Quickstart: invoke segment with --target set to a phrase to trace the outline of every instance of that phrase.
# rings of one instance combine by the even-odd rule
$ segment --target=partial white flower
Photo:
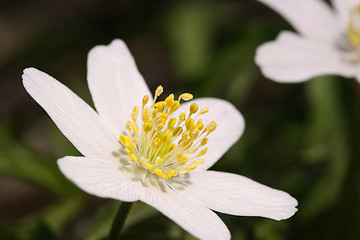
[[[158,87],[153,98],[137,68],[133,59],[125,44],[120,40],[114,40],[109,46],[97,46],[90,51],[88,58],[88,84],[97,111],[95,111],[69,89],[50,76],[34,68],[24,69],[23,83],[27,91],[45,110],[63,133],[68,138],[84,157],[69,156],[58,160],[58,164],[64,175],[85,191],[97,196],[125,201],[142,201],[152,206],[171,219],[188,232],[201,239],[230,239],[230,233],[222,221],[212,210],[235,215],[260,216],[279,220],[289,218],[296,212],[297,201],[285,192],[270,188],[239,175],[208,170],[238,139],[244,130],[244,121],[242,116],[233,105],[223,100],[208,98],[191,101],[192,95],[187,93],[181,94],[177,100],[172,93],[163,101],[156,101],[162,92],[162,86]],[[189,102],[180,105],[180,100]]]
[[[348,77],[355,77],[360,82],[360,3],[356,0],[332,0],[333,9],[324,0],[258,0],[273,9],[285,18],[294,28],[298,33],[286,31],[281,32],[275,41],[266,43],[260,46],[257,50],[255,60],[260,67],[263,74],[268,78],[278,82],[302,82],[317,76],[333,74]]]

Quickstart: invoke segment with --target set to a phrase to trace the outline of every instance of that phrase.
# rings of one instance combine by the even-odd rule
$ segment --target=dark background
[[[281,84],[273,82],[263,77],[254,62],[255,48],[264,42],[273,40],[281,30],[292,30],[291,26],[275,12],[256,1],[247,0],[237,1],[148,1],[144,0],[106,1],[97,0],[53,1],[1,1],[0,2],[0,239],[103,239],[106,235],[119,202],[108,199],[102,199],[85,194],[66,179],[57,168],[56,161],[60,157],[80,154],[61,133],[42,109],[25,91],[21,82],[22,69],[33,66],[54,76],[92,105],[86,82],[86,64],[87,52],[95,45],[108,44],[115,38],[121,38],[126,42],[151,90],[154,91],[159,84],[164,86],[165,94],[191,92],[197,97],[216,97],[228,100],[242,112],[246,121],[245,133],[241,138],[212,169],[240,174],[272,187],[287,191],[299,201],[299,211],[291,219],[280,222],[263,218],[220,215],[230,230],[233,239],[258,239],[269,240],[292,239],[360,239],[360,169],[359,165],[360,87],[356,80],[330,76],[320,77],[306,83],[294,84]],[[190,235],[152,208],[137,202],[130,213],[124,234],[124,239],[194,239]]]

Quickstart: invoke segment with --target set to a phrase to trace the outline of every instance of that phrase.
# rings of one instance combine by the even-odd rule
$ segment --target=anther
[[[206,147],[200,151],[198,155],[198,157],[205,155],[207,151],[207,147]]]
[[[207,107],[205,107],[200,110],[200,114],[204,114],[208,112],[209,110],[209,108]]]
[[[190,114],[192,114],[196,113],[198,109],[198,105],[196,103],[192,103],[190,106]]]
[[[156,164],[160,164],[162,162],[162,158],[158,156],[157,158],[156,156],[155,163]]]
[[[174,118],[170,119],[170,121],[168,123],[168,128],[170,129],[174,127],[176,123],[177,119],[175,118]]]
[[[152,124],[149,122],[148,122],[144,124],[143,129],[146,133],[150,131],[152,128]]]
[[[194,163],[199,164],[203,164],[204,163],[204,159],[198,159],[194,161]]]
[[[200,146],[203,146],[207,144],[209,139],[208,138],[204,138],[200,143]]]
[[[147,169],[150,170],[153,168],[153,165],[149,163],[147,163],[146,166]]]
[[[128,154],[131,159],[135,162],[137,162],[137,158],[135,154],[131,152],[128,153]]]
[[[155,92],[155,96],[160,96],[163,92],[163,87],[160,85],[159,85],[156,90]]]
[[[189,93],[184,93],[180,95],[178,99],[179,102],[182,98],[184,101],[188,101],[192,99],[193,99],[193,95]]]
[[[133,113],[132,111],[131,117],[134,122],[136,122],[139,111],[138,107],[136,106],[134,106]]]
[[[192,118],[188,118],[185,123],[186,129],[189,130],[194,124],[194,119]]]
[[[179,101],[175,101],[173,102],[172,102],[169,108],[170,108],[170,112],[174,112],[178,109],[180,105]]]
[[[145,95],[143,98],[142,103],[143,109],[144,107],[147,103],[149,99],[149,95]]]
[[[154,173],[159,176],[163,175],[163,171],[161,169],[157,168],[154,170]]]
[[[185,113],[180,113],[179,121],[180,120],[181,121],[185,121],[186,120],[186,116]]]
[[[129,142],[128,142],[126,137],[124,135],[120,135],[119,139],[122,145],[126,146],[126,144],[127,146]]]

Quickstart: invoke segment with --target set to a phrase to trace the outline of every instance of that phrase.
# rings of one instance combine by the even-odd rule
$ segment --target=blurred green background
[[[257,1],[245,0],[200,1],[130,0],[121,1],[79,0],[70,1],[50,0],[17,1],[1,0],[0,5],[0,240],[61,239],[105,239],[119,202],[87,195],[72,184],[57,170],[56,159],[68,155],[80,155],[61,133],[46,114],[25,91],[21,82],[22,69],[33,66],[54,76],[92,105],[86,82],[86,64],[87,52],[95,45],[110,43],[113,38],[121,38],[127,43],[143,75],[152,91],[160,84],[164,85],[165,94],[191,92],[197,97],[218,97],[232,102],[243,114],[247,125],[243,136],[212,169],[240,174],[272,187],[287,191],[299,201],[299,212],[289,220],[277,221],[254,217],[241,217],[219,214],[230,230],[233,239],[253,239],[270,240],[293,239],[360,239],[360,150],[359,146],[360,130],[360,86],[355,80],[331,76],[324,76],[302,84],[279,84],[264,78],[254,63],[255,50],[260,44],[274,39],[281,30],[292,30],[291,26],[277,14]],[[123,239],[192,239],[194,238],[155,210],[141,203],[136,203],[132,209],[126,223]]]

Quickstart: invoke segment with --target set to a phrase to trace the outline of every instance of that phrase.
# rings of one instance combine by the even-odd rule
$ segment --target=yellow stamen
[[[181,113],[175,113],[179,108],[181,100],[187,101],[193,98],[192,94],[186,93],[179,96],[178,100],[174,100],[174,95],[170,94],[164,101],[156,101],[157,97],[163,93],[163,88],[160,86],[155,90],[154,101],[149,103],[149,95],[145,95],[142,100],[142,105],[140,111],[138,106],[134,106],[130,116],[130,120],[126,124],[127,133],[124,133],[119,136],[120,143],[124,148],[128,157],[140,167],[151,173],[166,179],[177,176],[179,174],[187,173],[195,169],[198,164],[204,163],[204,159],[198,158],[206,154],[208,148],[202,146],[206,145],[208,141],[208,135],[217,128],[216,122],[210,122],[205,126],[202,119],[198,119],[201,114],[205,114],[209,108],[204,108],[199,111],[199,107],[196,103],[192,103],[189,108],[189,114]],[[175,117],[177,114],[179,118]],[[139,112],[141,117],[139,118]]]
[[[206,147],[203,149],[202,149],[198,155],[198,157],[202,156],[206,154],[208,148]]]
[[[185,113],[181,113],[179,119],[181,121],[185,121],[186,120],[186,116]]]
[[[153,165],[149,163],[146,164],[146,169],[151,170],[153,167]]]
[[[200,110],[200,114],[204,114],[208,112],[209,110],[209,108],[207,107],[205,107]]]
[[[192,103],[190,107],[190,114],[192,114],[196,113],[198,109],[198,105],[196,103]]]
[[[155,96],[160,96],[163,92],[163,87],[160,85],[159,85],[156,90],[155,92]]]
[[[128,142],[126,137],[124,135],[120,135],[119,139],[122,145],[126,146],[126,144],[127,146],[129,142]]]
[[[204,159],[198,159],[194,161],[196,164],[203,164],[204,163]]]
[[[178,100],[179,102],[182,98],[184,101],[188,101],[192,99],[193,99],[193,95],[189,93],[184,93],[180,95]]]
[[[203,146],[207,144],[208,142],[208,138],[204,138],[200,143],[200,146]]]
[[[147,103],[149,99],[149,95],[145,95],[143,98],[142,103],[143,108]]]
[[[147,124],[146,122],[143,128],[143,129],[146,133],[150,131],[152,129],[152,125],[149,121]]]
[[[186,129],[189,130],[194,124],[194,119],[192,118],[188,118],[185,123]]]
[[[161,169],[157,168],[154,170],[154,173],[159,176],[163,175],[163,171]]]
[[[177,171],[173,169],[172,169],[167,173],[172,176],[176,175]]]
[[[162,177],[163,179],[167,179],[172,176],[168,174],[163,174]]]
[[[360,52],[360,5],[359,5],[350,10],[350,21],[349,21],[347,30],[347,34],[349,41],[354,47],[357,51],[359,54]]]
[[[135,162],[137,162],[137,158],[135,154],[131,152],[127,154],[129,155],[129,157]]]

